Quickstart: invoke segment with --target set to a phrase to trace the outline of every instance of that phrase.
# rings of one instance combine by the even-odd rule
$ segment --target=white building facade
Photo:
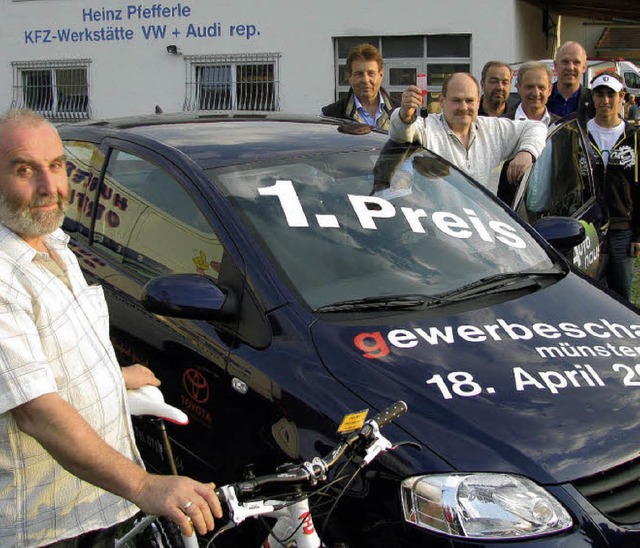
[[[0,58],[0,108],[32,108],[57,121],[181,111],[223,112],[231,110],[276,111],[313,114],[348,90],[343,68],[348,48],[365,40],[378,46],[385,60],[384,87],[397,94],[420,73],[426,74],[430,101],[436,101],[443,78],[453,71],[468,70],[478,77],[485,62],[494,59],[512,62],[551,56],[557,38],[543,31],[543,11],[522,0],[450,0],[446,2],[427,1],[396,4],[374,0],[308,2],[288,0],[190,0],[151,2],[128,0],[0,0],[3,9]],[[562,36],[580,41],[583,36]]]

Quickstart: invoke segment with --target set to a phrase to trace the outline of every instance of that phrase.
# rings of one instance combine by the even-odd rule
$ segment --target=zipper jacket
[[[603,160],[602,153],[589,131],[590,153],[593,163],[596,180],[603,192],[609,216],[609,230],[633,230],[634,241],[640,241],[640,196],[638,172],[638,133],[631,124],[626,122],[624,132],[609,153],[609,158],[606,166]]]

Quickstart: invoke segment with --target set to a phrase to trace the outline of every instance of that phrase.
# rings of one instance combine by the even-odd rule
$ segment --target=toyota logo
[[[195,369],[191,368],[185,371],[182,378],[183,386],[188,396],[196,402],[199,403],[206,403],[209,398],[209,386],[207,381],[203,375]]]

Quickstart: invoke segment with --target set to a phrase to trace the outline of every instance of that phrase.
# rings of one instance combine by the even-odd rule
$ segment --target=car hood
[[[530,295],[487,307],[450,314],[446,308],[426,312],[418,320],[415,313],[392,324],[382,315],[367,323],[316,321],[311,332],[320,357],[332,374],[371,406],[380,409],[399,398],[407,402],[410,411],[397,424],[459,471],[500,471],[524,474],[542,483],[565,482],[609,468],[638,455],[640,437],[640,319],[632,306],[622,304],[573,273],[564,279]]]

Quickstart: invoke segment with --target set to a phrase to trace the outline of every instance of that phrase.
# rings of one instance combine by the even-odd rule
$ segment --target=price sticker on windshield
[[[362,428],[367,417],[369,409],[358,412],[346,415],[343,419],[337,431],[339,433],[344,433],[349,432],[356,431]]]

